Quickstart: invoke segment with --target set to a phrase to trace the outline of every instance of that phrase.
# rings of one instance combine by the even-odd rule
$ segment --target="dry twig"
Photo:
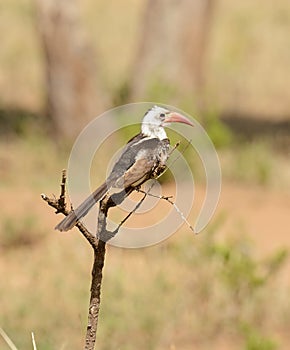
[[[160,199],[160,200],[164,200],[171,204],[175,209],[182,219],[187,225],[190,229],[192,231],[195,233],[196,233],[193,227],[189,222],[182,212],[175,203],[171,200],[172,196],[162,196],[153,194],[148,191],[146,192],[140,189],[136,190],[141,193],[142,193],[147,196],[147,195],[152,197]]]
[[[94,260],[92,272],[90,303],[89,305],[88,320],[85,342],[85,350],[93,350],[95,346],[96,335],[100,304],[100,297],[102,278],[102,272],[104,264],[106,247],[106,241],[115,235],[121,226],[120,224],[114,232],[108,231],[106,227],[107,225],[107,217],[109,209],[120,203],[131,193],[133,189],[130,189],[113,195],[108,195],[103,198],[100,203],[100,208],[98,218],[98,227],[97,236],[95,236],[90,232],[87,229],[82,223],[78,222],[76,226],[92,247],[94,252]],[[58,199],[54,196],[50,198],[44,194],[41,194],[42,199],[48,203],[52,207],[56,209],[56,213],[61,213],[67,216],[69,212],[66,207],[65,195],[66,181],[66,172],[64,169],[62,173],[61,192]],[[125,219],[122,224],[126,221]]]

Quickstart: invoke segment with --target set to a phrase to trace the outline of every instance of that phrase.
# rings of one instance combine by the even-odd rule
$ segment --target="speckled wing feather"
[[[128,169],[122,177],[118,179],[118,184],[121,185],[125,188],[127,188],[131,186],[136,186],[140,185],[144,182],[150,178],[155,165],[154,159],[153,158],[149,160],[145,158],[140,158]]]

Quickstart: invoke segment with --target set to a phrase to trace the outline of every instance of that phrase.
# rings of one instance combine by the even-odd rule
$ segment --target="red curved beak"
[[[186,124],[191,126],[195,126],[194,125],[189,119],[182,115],[176,112],[170,112],[170,113],[166,115],[166,117],[164,121],[166,123],[170,123],[177,122]]]

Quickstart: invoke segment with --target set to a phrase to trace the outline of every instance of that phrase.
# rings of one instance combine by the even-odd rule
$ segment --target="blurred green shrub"
[[[228,159],[225,158],[225,164],[223,174],[227,177],[241,182],[245,182],[263,185],[270,184],[273,171],[273,153],[269,146],[266,142],[260,141],[256,141],[249,143],[244,143],[241,145],[236,145],[232,148],[235,151],[228,154]]]
[[[39,115],[37,118],[37,115],[23,110],[13,109],[0,109],[0,135],[15,135],[20,136],[25,135],[31,131],[31,129],[35,129],[36,124],[39,123]]]
[[[288,251],[284,249],[278,250],[264,259],[257,259],[252,245],[249,239],[242,235],[235,239],[227,239],[221,242],[215,234],[224,225],[224,218],[220,217],[200,239],[195,248],[192,247],[191,238],[177,241],[170,247],[171,252],[179,261],[181,265],[186,264],[192,272],[192,277],[188,276],[187,291],[183,297],[187,300],[185,309],[192,309],[197,316],[191,316],[190,322],[195,325],[195,337],[199,337],[214,341],[219,334],[230,333],[242,342],[247,350],[271,350],[276,349],[276,345],[268,331],[269,325],[272,321],[269,313],[283,323],[281,314],[277,317],[282,310],[278,311],[278,306],[273,312],[273,305],[278,305],[279,295],[275,294],[277,289],[277,279],[288,257]]]
[[[233,140],[233,135],[229,128],[221,121],[217,112],[215,111],[208,111],[205,116],[205,129],[216,148],[219,148],[228,147],[232,144]]]
[[[245,350],[274,350],[278,348],[276,343],[266,335],[262,334],[254,327],[248,324],[244,324],[241,329],[245,339]]]

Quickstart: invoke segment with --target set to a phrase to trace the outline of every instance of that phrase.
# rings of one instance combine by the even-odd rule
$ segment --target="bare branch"
[[[89,307],[87,328],[85,340],[85,350],[93,350],[95,346],[97,326],[98,326],[99,311],[100,307],[101,297],[102,272],[104,264],[106,248],[106,242],[99,240],[97,249],[94,249],[94,260],[92,272],[91,288],[90,291],[91,292],[90,299]]]
[[[15,345],[10,338],[2,328],[0,326],[0,335],[1,335],[3,339],[9,347],[12,350],[17,350],[16,346]]]
[[[175,209],[178,213],[182,219],[187,225],[194,234],[195,232],[195,231],[193,227],[189,222],[186,217],[185,217],[183,213],[178,207],[170,198],[172,198],[172,196],[163,196],[157,195],[147,192],[144,191],[140,189],[136,190],[141,193],[143,193],[149,196],[163,200],[164,200],[171,204]]]
[[[113,230],[114,235],[118,232],[121,227],[129,218],[133,213],[135,213],[144,201],[147,196],[154,185],[154,183],[152,183],[152,184],[146,192],[144,190],[144,195],[131,212],[123,219],[122,220],[114,231]],[[138,191],[138,189],[135,190]]]
[[[104,264],[106,247],[106,242],[115,235],[126,220],[120,223],[115,231],[111,232],[107,230],[107,217],[109,209],[119,204],[135,189],[129,188],[111,196],[109,193],[100,201],[100,207],[98,217],[98,227],[96,236],[91,233],[87,229],[82,223],[78,222],[75,225],[92,247],[94,252],[94,260],[92,272],[90,303],[89,305],[87,331],[85,341],[85,350],[94,350],[95,345],[100,305],[100,299],[102,279],[102,272]],[[48,205],[56,209],[56,213],[61,213],[66,216],[67,216],[70,211],[66,209],[66,171],[63,170],[62,175],[60,196],[57,199],[54,195],[50,198],[44,194],[41,194],[42,199],[48,203]],[[72,205],[70,210],[73,210]],[[138,205],[140,206],[142,202]]]
[[[168,170],[171,169],[171,168],[175,162],[179,159],[180,159],[181,155],[183,155],[191,143],[192,140],[189,140],[186,145],[177,157],[167,166],[166,167],[164,171],[158,176],[158,178],[162,175]],[[171,151],[170,150],[169,156],[175,151],[180,144],[182,142],[178,141],[174,146]]]
[[[104,263],[106,246],[106,242],[116,234],[120,228],[122,224],[119,225],[117,229],[113,232],[107,231],[107,218],[109,209],[121,203],[133,190],[133,188],[131,188],[126,191],[124,190],[119,193],[112,195],[108,194],[100,201],[100,205],[98,217],[98,222],[97,237],[99,237],[97,249],[94,252],[94,263],[92,272],[91,293],[89,309],[88,321],[85,345],[85,350],[93,350],[95,345],[100,305],[100,300],[102,276],[102,271]]]
[[[65,198],[66,186],[66,172],[65,168],[62,172],[62,178],[61,187],[61,191],[60,196],[58,202],[60,208],[64,210],[65,210],[66,206]]]
[[[42,199],[48,203],[48,205],[56,209],[56,213],[61,213],[67,216],[69,212],[66,208],[65,195],[66,197],[66,172],[64,169],[62,172],[62,179],[60,187],[61,187],[60,196],[58,199],[54,196],[50,198],[44,194],[41,194]],[[93,249],[97,249],[98,245],[98,240],[92,233],[88,231],[84,225],[80,222],[79,221],[76,225],[76,226],[92,247]]]
[[[31,332],[32,341],[33,349],[33,350],[37,350],[36,342],[35,339],[34,332]]]
[[[169,156],[178,148],[181,142],[179,140],[173,147],[170,151],[169,154]]]

